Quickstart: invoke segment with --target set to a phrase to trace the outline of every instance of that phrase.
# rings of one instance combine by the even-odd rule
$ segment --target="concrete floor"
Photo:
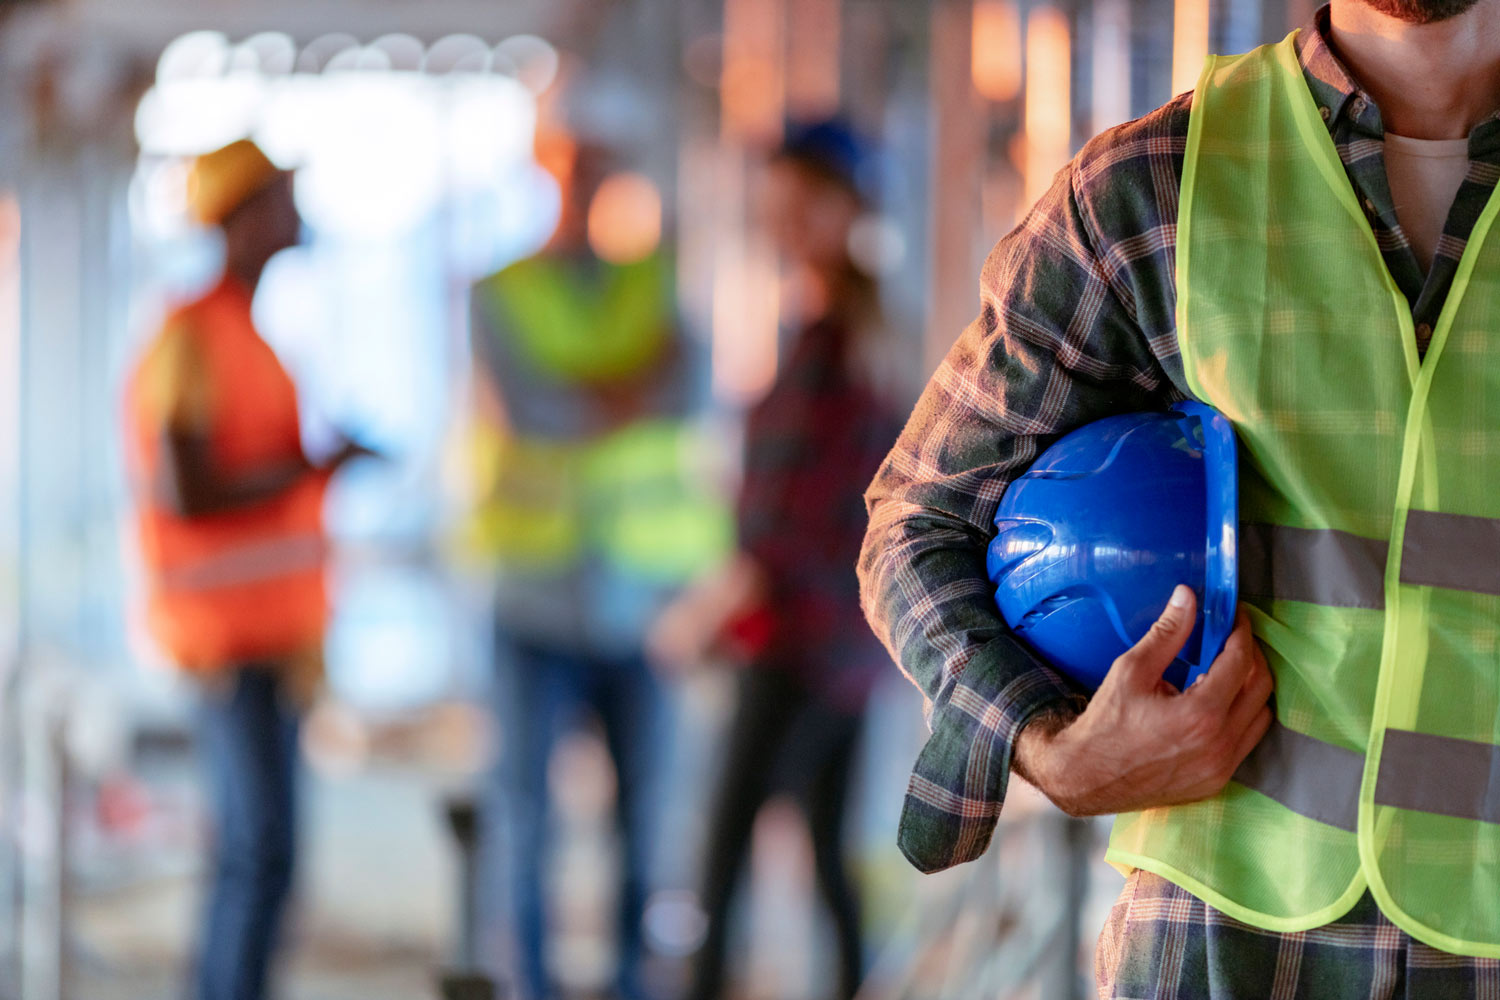
[[[451,951],[458,870],[439,809],[454,777],[375,757],[356,768],[308,769],[304,793],[304,855],[278,983],[282,1000],[416,1000],[436,996],[434,978]],[[203,844],[196,822],[161,822],[135,853],[85,857],[71,902],[67,997],[71,1000],[158,1000],[186,995],[182,988],[199,905],[199,865]],[[560,823],[551,873],[559,930],[551,958],[561,981],[582,996],[604,991],[612,964],[611,891],[614,857],[607,822],[612,783],[601,744],[582,736],[563,745],[553,767]],[[737,961],[753,997],[815,997],[827,975],[826,934],[812,905],[810,846],[796,811],[784,803],[767,808],[756,830],[752,890],[738,920],[749,946]],[[177,773],[157,776],[157,792],[182,811],[200,811],[192,770],[179,763]],[[681,962],[658,961],[656,972],[667,984],[681,977]],[[693,864],[684,857],[675,877],[683,879]]]
[[[431,984],[444,953],[449,932],[454,865],[439,820],[431,776],[399,769],[375,769],[335,780],[313,777],[308,788],[305,861],[288,933],[289,948],[279,976],[284,1000],[405,1000],[436,996]],[[69,990],[71,1000],[159,1000],[180,995],[200,899],[195,859],[184,859],[178,870],[100,891],[74,894]]]
[[[437,1000],[436,975],[451,950],[458,872],[440,808],[446,792],[475,778],[413,763],[414,755],[372,753],[356,761],[327,759],[309,765],[305,788],[304,859],[276,996],[281,1000]],[[201,811],[190,761],[178,761],[176,772],[158,780],[157,792],[181,815],[143,833],[134,855],[128,847],[113,858],[84,838],[73,900],[66,1000],[171,1000],[188,995],[183,986],[198,905]],[[821,1000],[832,975],[832,938],[814,901],[810,843],[795,808],[774,801],[762,814],[755,833],[753,869],[737,921],[738,1000]],[[614,859],[607,823],[612,783],[601,744],[585,736],[564,745],[553,767],[560,825],[551,875],[559,925],[551,959],[560,979],[577,996],[602,995],[613,963],[610,889]],[[933,877],[920,877],[895,854],[892,833],[911,753],[909,734],[895,728],[909,720],[909,704],[877,707],[870,728],[892,738],[868,741],[865,790],[850,824],[851,853],[864,887],[871,961],[887,946],[934,965],[934,982],[948,980],[952,965],[920,944],[923,922],[912,914],[951,908],[945,900],[973,895],[974,865]],[[696,776],[684,780],[674,843],[691,845],[696,837],[693,783],[711,779],[711,753],[681,753]],[[1080,965],[1087,969],[1093,937],[1119,881],[1106,869],[1096,876]],[[677,851],[673,887],[689,886],[696,856],[690,846]],[[681,961],[657,961],[660,983],[681,982]],[[1024,815],[1025,792],[1017,785],[1006,815]],[[1020,872],[1007,860],[1006,879]],[[711,724],[699,736],[711,742]]]

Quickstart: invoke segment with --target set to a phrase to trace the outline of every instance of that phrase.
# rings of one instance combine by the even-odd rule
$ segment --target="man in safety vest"
[[[601,722],[617,776],[616,807],[623,843],[619,912],[618,995],[639,998],[642,924],[653,844],[653,782],[664,722],[661,692],[642,654],[646,630],[673,591],[725,556],[731,534],[727,504],[704,487],[697,436],[684,418],[693,399],[683,344],[677,335],[671,259],[657,247],[660,218],[640,218],[637,209],[654,195],[642,177],[608,172],[605,151],[551,134],[538,140],[538,156],[561,184],[563,210],[554,236],[542,251],[476,283],[471,298],[476,407],[474,468],[478,496],[470,544],[494,566],[496,654],[504,745],[484,853],[488,865],[507,867],[516,954],[511,970],[524,997],[536,1000],[555,994],[544,957],[547,910],[543,893],[548,821],[547,764],[561,731],[587,710]],[[491,908],[486,927],[508,922]]]
[[[297,715],[317,681],[325,623],[323,497],[330,471],[364,451],[349,443],[320,469],[308,461],[301,444],[294,384],[251,322],[251,298],[270,256],[297,243],[299,225],[289,174],[278,170],[252,142],[243,140],[196,159],[189,175],[189,209],[198,222],[223,231],[225,272],[209,293],[174,310],[146,350],[127,388],[126,430],[137,487],[139,549],[145,569],[147,624],[164,653],[203,684],[201,748],[208,767],[216,840],[196,974],[198,1000],[259,999],[293,873]]]
[[[1194,92],[1088,143],[1018,229],[997,245],[981,277],[982,312],[952,349],[868,495],[871,519],[860,567],[869,619],[929,699],[932,734],[915,767],[899,835],[905,854],[926,871],[978,857],[994,829],[1012,769],[1073,815],[1118,813],[1108,858],[1129,877],[1097,950],[1100,997],[1462,997],[1487,995],[1500,977],[1500,663],[1500,236],[1492,232],[1500,163],[1500,3],[1495,0],[1335,0],[1284,43],[1208,64]],[[1209,402],[1233,421],[1241,442],[1241,532],[1262,545],[1270,565],[1240,580],[1246,613],[1204,680],[1179,694],[1160,679],[1195,622],[1192,592],[1180,587],[1158,623],[1086,703],[1004,627],[985,582],[985,543],[1004,487],[1061,433],[1110,414],[1164,407],[1187,397]]]

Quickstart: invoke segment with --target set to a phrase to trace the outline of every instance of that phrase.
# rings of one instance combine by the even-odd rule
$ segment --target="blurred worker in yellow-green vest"
[[[655,813],[653,785],[664,727],[662,695],[642,653],[646,629],[676,588],[725,556],[731,532],[727,507],[703,483],[700,435],[687,419],[700,392],[676,318],[672,258],[660,247],[660,198],[645,177],[613,171],[608,153],[555,134],[538,138],[538,158],[557,179],[562,195],[558,227],[544,250],[475,284],[471,304],[476,406],[473,467],[478,493],[471,544],[494,564],[496,654],[503,746],[483,849],[491,883],[508,882],[509,908],[494,905],[499,892],[487,892],[486,937],[511,927],[515,986],[530,1000],[554,995],[546,960],[547,908],[543,890],[548,822],[547,764],[559,735],[591,714],[601,723],[617,777],[617,820],[622,839],[617,990],[623,998],[641,997],[642,926]]]

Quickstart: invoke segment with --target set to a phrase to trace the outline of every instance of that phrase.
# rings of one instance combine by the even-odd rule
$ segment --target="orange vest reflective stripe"
[[[154,486],[161,479],[166,418],[148,383],[147,363],[138,368],[127,390],[127,429],[139,494],[138,530],[148,589],[147,625],[164,650],[185,669],[210,670],[253,660],[282,658],[321,643],[327,616],[323,577],[325,540],[321,515],[326,476],[315,472],[281,494],[254,506],[194,517],[182,516],[159,499]],[[210,293],[175,313],[158,337],[189,337],[197,369],[184,375],[204,380],[210,392],[206,430],[215,467],[235,476],[301,455],[296,392],[289,375],[252,325],[249,292],[228,278]]]

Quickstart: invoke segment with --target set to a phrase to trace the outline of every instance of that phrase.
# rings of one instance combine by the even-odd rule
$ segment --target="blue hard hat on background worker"
[[[996,534],[987,551],[987,568],[1000,612],[1015,634],[1073,680],[1092,691],[1099,686],[1114,660],[1146,635],[1178,583],[1192,586],[1198,601],[1198,623],[1165,679],[1182,689],[1211,665],[1234,626],[1237,600],[1237,444],[1231,422],[1208,405],[1187,401],[1168,411],[1113,416],[1084,426],[1061,438],[1007,488],[995,517]]]

